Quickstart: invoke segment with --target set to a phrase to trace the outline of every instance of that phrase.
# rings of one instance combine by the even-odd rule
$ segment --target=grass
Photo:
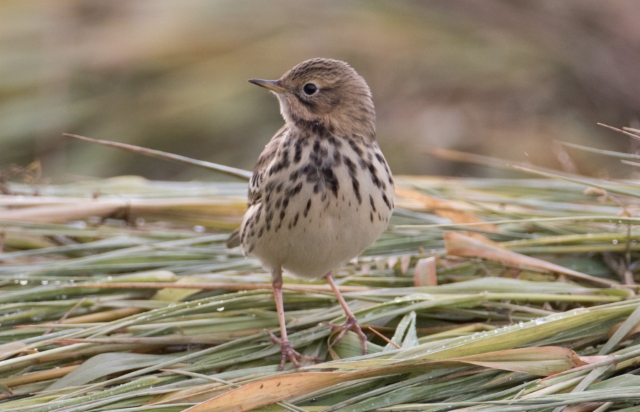
[[[13,195],[0,196],[0,230],[3,248],[0,259],[0,407],[4,411],[234,411],[238,410],[335,411],[640,411],[640,334],[640,303],[634,278],[640,250],[637,185],[633,182],[600,180],[557,173],[550,179],[454,179],[410,176],[398,177],[399,197],[390,228],[364,255],[334,275],[369,337],[369,355],[360,356],[358,339],[352,333],[332,348],[328,344],[335,332],[329,324],[344,321],[340,307],[325,283],[286,279],[284,297],[287,321],[293,346],[303,353],[325,359],[324,363],[278,372],[279,348],[271,343],[265,330],[278,331],[278,324],[268,276],[257,262],[223,246],[228,232],[238,224],[244,210],[245,183],[169,183],[126,177],[61,186],[8,185]],[[475,157],[472,161],[500,163]]]

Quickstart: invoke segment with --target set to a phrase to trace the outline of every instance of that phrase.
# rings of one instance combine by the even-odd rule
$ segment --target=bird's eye
[[[312,83],[308,83],[304,85],[303,90],[305,94],[309,95],[313,95],[318,89],[316,85]]]

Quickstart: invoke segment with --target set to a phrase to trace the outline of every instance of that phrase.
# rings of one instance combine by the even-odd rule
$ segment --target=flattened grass
[[[345,321],[340,307],[324,283],[286,279],[284,298],[292,345],[303,353],[326,359],[325,363],[277,372],[279,348],[272,344],[264,330],[278,331],[278,322],[270,289],[270,278],[255,261],[223,246],[229,229],[237,225],[244,209],[245,184],[148,182],[138,178],[120,178],[68,186],[37,188],[42,197],[28,197],[36,188],[25,185],[10,186],[18,196],[0,196],[0,230],[3,246],[0,271],[0,408],[4,411],[224,411],[253,409],[299,411],[339,410],[518,411],[636,410],[640,399],[640,378],[636,375],[640,354],[638,299],[634,277],[640,250],[635,186],[628,182],[598,181],[599,192],[592,194],[575,181],[400,177],[401,196],[389,230],[361,257],[336,273],[345,295],[369,337],[369,355],[360,356],[358,339],[351,335],[333,347],[329,343],[335,334],[330,325]]]

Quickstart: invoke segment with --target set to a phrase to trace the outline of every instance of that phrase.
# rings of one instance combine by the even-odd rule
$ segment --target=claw
[[[338,328],[341,330],[338,336],[328,345],[331,347],[338,343],[344,336],[346,332],[350,330],[356,333],[361,341],[363,354],[364,355],[368,354],[367,345],[367,337],[361,329],[357,320],[354,316],[348,316],[346,321],[342,326],[330,324],[332,328]]]
[[[316,357],[303,355],[293,349],[289,340],[283,340],[275,336],[271,331],[267,331],[269,335],[272,342],[280,346],[282,354],[280,364],[278,368],[279,371],[283,371],[287,361],[288,360],[293,364],[295,368],[300,368],[300,361],[312,361],[316,363],[322,362],[322,359]]]

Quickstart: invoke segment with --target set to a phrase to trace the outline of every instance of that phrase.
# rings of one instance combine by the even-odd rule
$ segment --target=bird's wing
[[[231,248],[239,247],[241,244],[240,233],[240,229],[235,229],[237,230],[234,230],[226,241],[225,244],[228,249],[233,249]]]
[[[266,146],[259,157],[249,184],[248,199],[248,205],[252,206],[262,201],[262,183],[268,171],[268,167],[273,161],[276,156],[277,150],[288,129],[285,124],[272,138]],[[240,246],[240,229],[235,229],[225,243],[228,249]]]
[[[288,128],[285,124],[272,138],[263,150],[259,157],[255,166],[253,174],[250,180],[248,198],[248,204],[251,206],[261,202],[262,196],[262,183],[268,171],[269,166],[276,157],[277,151],[282,139],[285,137],[288,131]]]

